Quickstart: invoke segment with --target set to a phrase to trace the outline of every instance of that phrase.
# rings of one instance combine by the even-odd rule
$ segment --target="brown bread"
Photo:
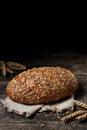
[[[78,82],[75,76],[70,70],[60,67],[39,67],[35,68],[29,69],[19,74],[12,79],[8,84],[6,88],[6,92],[9,97],[13,100],[20,103],[25,104],[37,104],[48,103],[58,101],[61,99],[71,96],[76,90],[78,87]]]

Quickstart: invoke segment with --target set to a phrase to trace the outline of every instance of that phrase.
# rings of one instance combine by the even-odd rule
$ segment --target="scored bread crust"
[[[48,103],[58,101],[61,99],[71,96],[77,89],[78,87],[78,82],[75,76],[70,70],[60,67],[56,66],[58,67],[39,67],[26,70],[27,71],[22,72],[13,78],[8,84],[6,88],[6,92],[9,97],[14,101],[24,104],[37,104]]]

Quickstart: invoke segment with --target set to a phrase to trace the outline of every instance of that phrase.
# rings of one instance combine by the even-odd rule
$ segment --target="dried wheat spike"
[[[6,67],[6,71],[10,73],[14,73],[12,70]]]
[[[86,113],[81,115],[75,118],[79,121],[82,121],[86,119],[87,119],[87,111]]]
[[[74,101],[76,105],[81,107],[87,109],[87,104],[80,101],[74,100]]]
[[[25,70],[26,68],[27,67],[23,65],[15,62],[6,62],[8,68],[15,70]]]
[[[72,119],[78,115],[82,114],[86,112],[85,110],[78,110],[74,112],[60,119],[63,121],[67,121],[71,119]]]
[[[5,77],[6,74],[6,67],[4,61],[0,61],[0,62],[2,73]]]

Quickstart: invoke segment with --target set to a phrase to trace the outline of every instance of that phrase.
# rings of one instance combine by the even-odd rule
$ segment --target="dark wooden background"
[[[27,69],[29,68],[41,66],[61,66],[71,70],[76,76],[79,82],[79,88],[77,92],[75,94],[75,99],[77,99],[85,102],[86,104],[87,102],[87,52],[85,46],[83,47],[81,47],[81,45],[78,47],[75,46],[75,44],[67,45],[59,44],[49,45],[51,46],[47,45],[44,44],[44,46],[40,44],[41,45],[36,44],[28,45],[24,45],[18,46],[14,44],[11,47],[9,44],[5,46],[3,44],[0,48],[0,60],[8,61],[12,61],[22,63],[25,65],[26,65]],[[66,124],[65,124],[57,119],[56,117],[56,113],[49,113],[48,115],[45,113],[43,113],[37,114],[29,118],[26,118],[22,116],[16,115],[12,113],[8,113],[2,106],[2,104],[0,104],[0,130],[61,130],[86,130],[87,126],[87,121],[83,122],[84,123],[79,123],[75,121],[72,121]],[[0,98],[5,98],[6,96],[5,89],[8,83],[16,74],[12,75],[13,74],[9,74],[7,77],[3,77],[0,71]],[[43,126],[41,125],[44,124]]]

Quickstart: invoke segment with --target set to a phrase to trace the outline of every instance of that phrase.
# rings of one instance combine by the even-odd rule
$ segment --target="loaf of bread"
[[[29,69],[23,72],[22,72],[13,78],[8,84],[6,88],[6,92],[9,97],[14,101],[24,104],[45,104],[55,102],[67,97],[71,96],[77,89],[78,87],[78,82],[75,76],[70,70],[60,67],[50,67],[46,66],[48,67],[40,67]]]

